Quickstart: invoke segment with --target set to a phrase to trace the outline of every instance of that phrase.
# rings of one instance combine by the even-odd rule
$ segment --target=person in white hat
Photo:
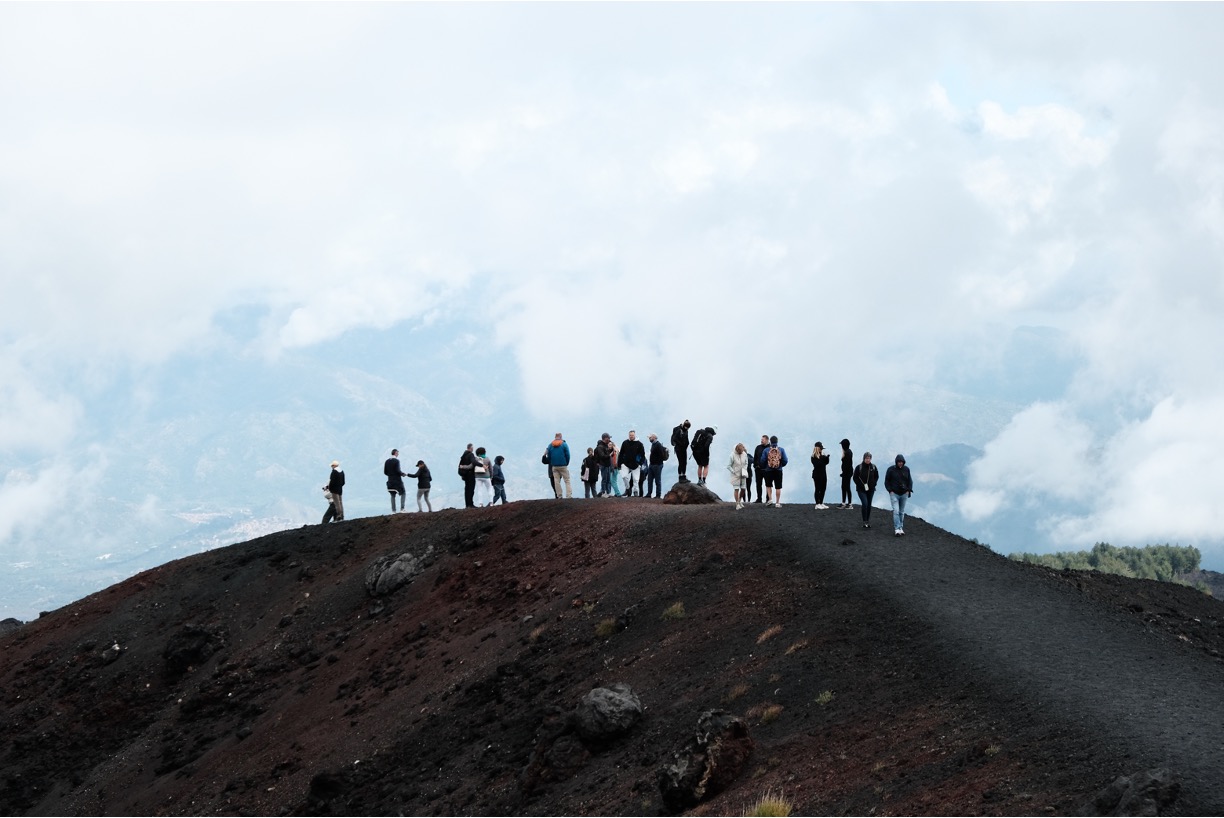
[[[345,483],[345,476],[340,467],[340,461],[334,460],[331,464],[332,469],[327,487],[331,493],[333,502],[336,508],[335,521],[342,521],[344,518],[342,499],[343,487]]]

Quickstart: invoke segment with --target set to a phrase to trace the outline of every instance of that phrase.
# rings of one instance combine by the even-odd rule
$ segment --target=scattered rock
[[[695,505],[708,504],[714,504],[723,502],[721,498],[705,486],[692,482],[676,483],[663,497],[663,504]]]
[[[168,676],[178,676],[201,664],[225,645],[228,634],[225,628],[209,628],[201,625],[188,623],[171,636],[163,649],[164,669]]]
[[[365,577],[365,586],[368,593],[372,596],[388,595],[411,581],[432,563],[434,548],[430,546],[419,556],[407,552],[396,555],[389,555],[378,559],[367,569]]]
[[[0,635],[8,633],[18,629],[25,623],[15,618],[10,617],[0,621]]]
[[[641,717],[643,710],[640,700],[629,685],[622,683],[615,683],[609,686],[593,689],[581,700],[574,713],[574,725],[582,740],[598,744],[606,742],[628,732]]]
[[[1100,816],[1158,816],[1166,813],[1176,800],[1180,790],[1180,784],[1170,770],[1162,768],[1147,771],[1130,776],[1120,776],[1098,793],[1086,814]]]
[[[708,710],[699,717],[696,732],[674,751],[674,761],[664,765],[656,772],[664,804],[675,812],[684,812],[722,791],[742,773],[754,748],[754,744],[744,720],[724,710]]]

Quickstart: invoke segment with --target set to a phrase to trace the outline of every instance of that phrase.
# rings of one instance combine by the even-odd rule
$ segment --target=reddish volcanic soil
[[[657,815],[667,813],[655,775],[708,709],[722,707],[746,719],[756,749],[729,788],[693,809],[692,814],[740,814],[767,791],[784,794],[800,814],[1092,814],[1096,795],[1118,777],[1166,767],[1180,785],[1165,814],[1224,814],[1224,607],[1189,587],[1021,565],[911,517],[905,538],[893,537],[888,513],[876,509],[873,530],[861,529],[858,510],[665,505],[653,500],[524,501],[499,508],[366,518],[284,532],[166,564],[45,616],[0,638],[4,748],[0,761],[0,812],[7,814]],[[626,736],[597,747],[563,730],[564,718],[591,689],[617,682],[630,684],[646,711]],[[434,548],[426,569],[410,584],[375,599],[365,589],[366,569],[380,557]],[[678,601],[684,617],[663,616]]]

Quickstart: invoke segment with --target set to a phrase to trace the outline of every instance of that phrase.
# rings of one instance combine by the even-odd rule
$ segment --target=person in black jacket
[[[690,445],[689,438],[690,421],[687,419],[674,428],[671,437],[671,444],[676,453],[677,457],[678,482],[683,483],[690,482],[686,476],[687,460],[687,453]]]
[[[907,499],[912,496],[913,484],[912,478],[904,457],[899,453],[895,459],[895,463],[887,469],[885,477],[885,487],[889,494],[890,503],[893,512],[895,536],[904,536],[904,528],[905,510]]]
[[[709,470],[710,452],[714,437],[717,432],[717,427],[709,426],[698,430],[695,434],[691,446],[694,461],[698,468],[698,485],[705,485]]]
[[[647,463],[646,451],[643,442],[637,439],[635,430],[630,430],[627,439],[622,442],[619,454],[619,466],[624,471],[623,479],[625,492],[624,497],[632,497],[634,493],[635,483],[640,495],[641,491],[642,476]]]
[[[763,434],[761,437],[761,442],[755,447],[752,460],[754,465],[760,463],[761,453],[770,447],[769,435]],[[756,498],[755,503],[762,503],[763,489],[764,470],[757,466],[755,479],[756,485]]]
[[[612,472],[612,457],[611,438],[610,434],[605,432],[595,446],[593,455],[600,471],[600,488],[599,497],[608,497],[612,492],[611,476]]]
[[[870,528],[871,504],[879,477],[878,471],[871,461],[872,455],[868,452],[863,455],[863,460],[853,471],[853,478],[861,504],[863,527]]]
[[[332,470],[329,477],[328,488],[332,495],[332,501],[336,507],[335,521],[340,521],[344,520],[344,515],[342,497],[345,480],[344,472],[340,469],[340,465],[339,461],[333,461],[331,465]]]
[[[478,459],[473,452],[474,444],[469,443],[461,457],[458,467],[458,473],[464,483],[464,499],[466,508],[475,508],[474,496],[476,476],[475,469]]]
[[[595,498],[598,494],[598,485],[600,477],[600,470],[594,456],[594,451],[593,447],[588,447],[586,456],[581,463],[581,477],[584,487],[584,498]]]
[[[407,474],[401,471],[398,448],[391,451],[391,457],[386,460],[384,466],[384,473],[387,478],[387,488],[390,494],[392,514],[396,512],[396,495],[399,495],[399,511],[403,511],[404,507],[406,491],[403,478]]]
[[[431,486],[431,474],[429,469],[423,460],[418,460],[416,466],[416,471],[405,475],[410,478],[414,478],[418,480],[417,498],[418,511],[424,511],[420,505],[424,499],[425,505],[431,513],[432,507],[429,499],[429,495]]]
[[[852,509],[852,496],[850,490],[852,476],[854,471],[853,456],[848,439],[844,439],[839,442],[842,448],[841,467],[841,509]]]
[[[651,444],[649,455],[648,477],[645,494],[647,498],[654,496],[661,499],[661,475],[668,453],[666,448],[658,439],[657,435],[652,433],[649,437]]]
[[[819,510],[829,508],[824,503],[824,498],[827,487],[827,474],[826,469],[830,461],[830,456],[824,452],[821,441],[816,441],[811,458],[813,467],[812,476],[814,483],[815,508]]]

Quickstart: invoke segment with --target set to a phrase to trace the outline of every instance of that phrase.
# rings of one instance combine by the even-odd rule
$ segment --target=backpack
[[[765,460],[766,466],[770,469],[780,469],[782,464],[782,457],[781,450],[776,447],[772,447],[767,451]]]
[[[667,447],[662,447],[662,452],[661,459],[666,462],[669,459],[670,451]]]
[[[684,437],[683,430],[683,423],[674,428],[671,438],[671,445],[674,446],[679,447]]]
[[[705,429],[699,429],[697,433],[694,436],[691,446],[693,451],[701,451],[707,449],[709,444],[707,440],[708,436]]]

